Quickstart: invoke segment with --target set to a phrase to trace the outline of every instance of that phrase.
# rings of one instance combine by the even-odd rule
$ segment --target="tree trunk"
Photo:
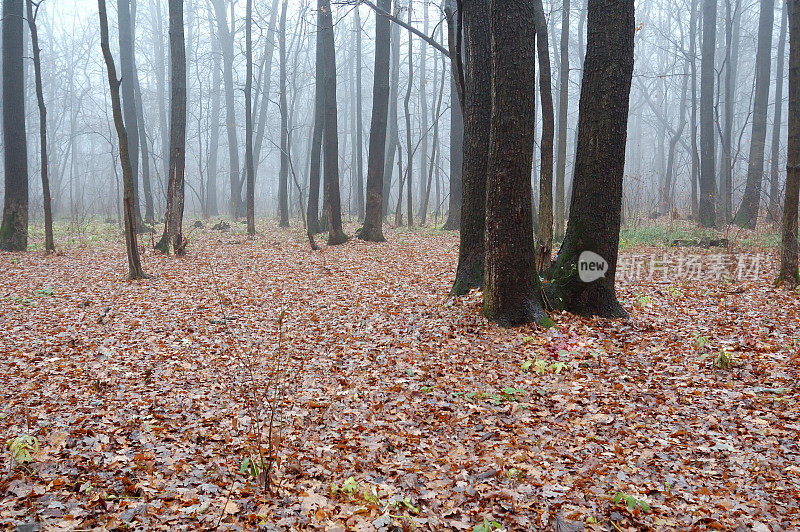
[[[390,45],[391,33],[390,22],[386,17],[376,14],[375,62],[374,68],[373,103],[369,141],[366,193],[366,207],[364,223],[358,233],[359,238],[367,241],[380,242],[385,240],[382,231],[383,207],[384,166],[386,151],[387,117],[389,110],[389,93]],[[378,6],[386,12],[391,11],[391,0],[379,0]]]
[[[114,122],[118,137],[120,160],[122,168],[123,180],[124,227],[125,231],[126,249],[129,271],[128,278],[132,280],[145,278],[147,277],[141,266],[137,243],[137,230],[134,203],[132,167],[128,147],[127,135],[123,119],[120,92],[120,83],[117,78],[116,69],[110,47],[108,25],[105,0],[98,0],[101,37],[101,45],[107,72],[107,76],[110,89]],[[3,17],[5,22],[8,17]]]
[[[409,34],[408,43],[408,69],[407,88],[404,100],[404,105],[406,128],[406,144],[407,156],[406,171],[407,201],[407,223],[408,227],[413,227],[413,205],[412,201],[413,183],[413,159],[414,149],[412,145],[411,117],[410,108],[410,98],[413,86],[413,51],[412,46],[413,40]],[[411,3],[409,0],[408,7],[408,25],[412,23],[412,16]]]
[[[701,69],[700,122],[700,146],[699,221],[701,226],[712,227],[716,224],[716,214],[715,197],[716,193],[715,176],[715,155],[716,133],[714,128],[715,62],[717,15],[717,0],[703,0],[703,23]]]
[[[308,229],[311,234],[319,233],[322,229],[319,220],[319,197],[321,178],[321,155],[325,113],[324,102],[324,51],[319,30],[316,35],[316,61],[314,115],[314,121],[312,137],[309,185],[309,198],[307,208]],[[317,17],[317,27],[322,27],[322,13],[318,10]],[[288,227],[288,216],[286,223]]]
[[[365,198],[363,166],[363,121],[362,98],[362,63],[361,22],[358,8],[356,8],[354,23],[356,27],[356,33],[355,37],[356,43],[356,64],[355,68],[356,76],[356,132],[356,157],[354,163],[357,167],[357,212],[359,221],[363,221],[365,216]]]
[[[219,141],[220,117],[220,102],[221,98],[220,89],[221,78],[220,73],[220,64],[219,55],[220,49],[218,39],[214,39],[212,46],[213,62],[212,85],[210,89],[211,93],[211,114],[209,156],[207,171],[206,204],[206,213],[210,216],[216,216],[220,213],[217,198],[217,184]]]
[[[538,245],[536,255],[536,266],[539,271],[545,271],[550,267],[553,244],[553,190],[554,124],[554,110],[552,92],[552,81],[547,24],[541,0],[535,0],[533,8],[535,17],[540,75],[540,88],[542,112],[542,123],[540,189],[538,228]]]
[[[736,80],[737,66],[734,62],[732,55],[734,48],[738,47],[738,32],[734,31],[741,16],[740,11],[740,0],[735,0],[735,4],[731,5],[731,0],[726,0],[726,6],[725,91],[725,116],[722,137],[722,173],[720,187],[721,200],[720,205],[722,210],[721,216],[724,223],[728,223],[733,216],[732,207],[732,177],[733,171],[732,146],[732,135],[735,107],[734,97]]]
[[[448,216],[444,226],[444,230],[459,230],[461,221],[462,197],[462,176],[464,153],[464,121],[460,103],[458,99],[458,91],[455,77],[450,75],[450,159]]]
[[[768,217],[770,221],[780,220],[779,181],[779,161],[783,98],[783,81],[785,70],[785,54],[787,30],[787,22],[788,0],[785,0],[781,15],[781,27],[779,35],[775,97],[775,105],[772,134],[770,164],[770,183]]]
[[[170,170],[169,174],[165,228],[161,239],[155,248],[166,254],[171,246],[175,255],[184,255],[188,241],[182,236],[182,222],[184,207],[185,181],[184,177],[185,163],[186,121],[186,64],[183,17],[183,0],[168,0],[169,16],[171,83],[170,114]]]
[[[753,229],[756,225],[760,203],[764,169],[764,157],[765,151],[771,66],[772,35],[774,20],[774,0],[761,0],[761,10],[759,20],[758,40],[756,58],[756,80],[753,110],[753,121],[747,179],[744,195],[738,212],[735,218],[735,223],[740,227]]]
[[[47,252],[55,252],[53,233],[53,226],[50,189],[48,170],[47,131],[47,115],[43,91],[41,62],[36,17],[38,13],[39,3],[34,11],[32,0],[27,0],[27,18],[30,31],[35,75],[36,93],[39,112],[40,139],[41,178],[43,194],[43,205],[45,220],[45,248]]]
[[[800,0],[788,0],[787,4],[790,20],[789,24],[790,32],[789,87],[788,125],[789,129],[787,152],[788,151],[787,174],[783,221],[781,264],[779,281],[793,288],[800,282],[798,275],[798,202],[800,198]]]
[[[692,0],[690,18],[690,37],[689,56],[691,64],[691,101],[692,105],[691,116],[691,151],[690,155],[691,161],[690,206],[692,219],[697,220],[698,215],[697,188],[699,179],[700,161],[697,140],[698,121],[697,88],[697,74],[696,47],[698,36],[698,0]]]
[[[334,32],[330,0],[318,0],[318,7],[320,15],[321,25],[318,31],[318,38],[322,44],[322,51],[323,57],[322,68],[324,103],[324,129],[323,140],[324,188],[326,200],[325,216],[329,233],[328,240],[328,245],[336,245],[344,243],[347,239],[342,228],[339,176],[338,121],[337,111],[336,66]]]
[[[287,0],[283,0],[281,11],[278,36],[279,42],[279,57],[280,63],[279,84],[280,98],[279,102],[281,118],[281,152],[279,182],[279,227],[289,227],[288,178],[289,166],[290,162],[289,156],[288,106],[286,93],[287,85],[287,77],[286,66],[287,62],[286,45],[286,22]],[[318,218],[316,200],[313,209],[313,220],[314,226],[312,230],[312,209],[311,202],[309,199],[308,210],[308,230],[313,234],[317,232]],[[319,146],[315,144],[317,148],[317,170],[315,199],[318,198],[319,184]],[[315,138],[317,126],[315,122]],[[314,163],[312,155],[312,168]]]
[[[388,140],[386,146],[385,166],[383,175],[382,210],[384,217],[388,215],[389,203],[395,159],[399,138],[398,117],[399,85],[400,47],[400,28],[395,23],[391,30],[391,76],[388,124]],[[396,17],[400,15],[401,7],[400,0],[395,0],[394,12]],[[398,179],[402,178],[402,174],[398,172]]]
[[[420,41],[419,62],[418,68],[419,72],[418,80],[419,88],[419,108],[420,126],[419,131],[421,136],[418,142],[417,152],[418,156],[420,182],[419,189],[420,225],[425,226],[427,212],[422,211],[422,204],[428,200],[425,198],[426,188],[424,178],[428,169],[428,130],[429,126],[427,88],[427,47],[425,41]],[[429,31],[428,10],[428,2],[423,2],[423,31],[427,36]],[[409,41],[413,37],[409,35]]]
[[[487,318],[504,326],[513,326],[529,323],[544,323],[546,318],[541,299],[541,292],[535,263],[532,206],[531,176],[535,131],[531,125],[535,120],[535,102],[531,95],[535,93],[536,29],[534,3],[527,0],[491,0],[489,21],[491,34],[491,85],[492,99],[490,143],[486,190],[485,273],[485,287],[483,295],[483,313]]]
[[[564,241],[553,266],[549,301],[556,307],[579,315],[607,317],[624,317],[626,313],[617,300],[614,285],[618,252],[630,89],[632,79],[635,24],[633,0],[589,0],[587,52],[582,83],[578,126],[579,130],[569,222]],[[586,283],[581,280],[580,269],[585,260],[582,256],[585,252],[593,252],[606,261],[608,268],[604,277]]]
[[[273,0],[271,6],[269,24],[266,36],[264,55],[262,66],[264,73],[261,84],[261,102],[257,128],[254,141],[253,154],[254,152],[255,175],[257,176],[260,163],[264,139],[269,106],[272,68],[273,58],[275,46],[275,39],[276,27],[278,20],[279,0]]]
[[[487,165],[489,157],[489,142],[492,101],[491,88],[491,63],[489,33],[489,0],[476,0],[463,3],[463,14],[466,46],[464,112],[464,161],[462,177],[463,191],[459,256],[456,278],[450,294],[465,295],[472,289],[483,287],[484,267]]]
[[[559,82],[560,87],[559,96],[558,135],[556,173],[555,227],[555,233],[558,238],[564,234],[565,218],[565,186],[566,164],[568,107],[569,93],[569,34],[570,0],[563,0],[560,51]]]
[[[245,33],[245,54],[246,70],[244,91],[245,95],[245,153],[246,179],[246,210],[247,232],[251,237],[255,235],[254,197],[255,191],[255,168],[253,155],[253,120],[252,97],[253,67],[252,40],[252,7],[253,0],[246,0]]]
[[[226,120],[227,136],[229,155],[229,177],[231,197],[230,212],[232,217],[236,218],[241,214],[242,210],[241,188],[239,184],[239,158],[235,111],[233,73],[233,38],[227,21],[226,0],[213,0],[214,9],[218,26],[217,31],[223,58],[223,76],[225,92]]]
[[[153,33],[153,49],[155,57],[155,71],[158,113],[159,117],[159,127],[161,143],[161,152],[164,175],[168,180],[169,170],[169,140],[168,123],[166,106],[168,81],[165,63],[165,48],[163,38],[164,34],[162,21],[161,0],[157,0],[151,3],[151,20],[155,21],[155,26]],[[161,197],[164,193],[164,182],[160,180]]]
[[[134,200],[137,229],[141,224],[142,220],[139,199],[139,133],[138,116],[136,111],[135,88],[134,78],[135,74],[135,58],[132,25],[130,7],[130,0],[117,0],[118,17],[121,81],[121,89],[123,112],[126,130],[131,132],[128,139],[129,151],[131,160],[134,189]]]

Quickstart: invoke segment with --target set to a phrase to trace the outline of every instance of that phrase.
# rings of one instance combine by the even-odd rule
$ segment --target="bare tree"
[[[106,67],[111,96],[113,117],[118,139],[120,160],[122,168],[123,180],[124,227],[125,231],[126,250],[129,270],[128,278],[132,280],[145,278],[147,277],[142,268],[139,255],[137,241],[137,229],[135,213],[132,169],[128,147],[127,135],[123,119],[120,91],[120,82],[117,77],[115,64],[110,48],[106,4],[105,0],[98,0],[101,37],[101,46]]]
[[[364,223],[358,233],[359,238],[367,241],[380,242],[385,240],[382,232],[384,168],[386,144],[387,122],[389,107],[389,78],[391,30],[389,21],[386,17],[376,14],[373,104],[370,130],[366,192],[366,207]],[[378,6],[387,13],[391,10],[391,0],[379,0]]]
[[[253,0],[247,0],[246,5],[245,34],[246,47],[245,56],[246,65],[245,88],[245,153],[246,179],[246,209],[247,231],[250,236],[255,235],[255,168],[253,156],[253,116],[252,101],[253,69],[252,34],[253,17],[252,19]]]
[[[166,217],[164,233],[155,248],[166,254],[171,246],[176,256],[185,254],[187,242],[182,233],[182,223],[184,208],[185,182],[186,108],[186,64],[183,13],[183,0],[169,0],[170,54],[171,78],[170,119],[170,171],[168,179]]]
[[[564,234],[565,220],[565,183],[566,165],[568,108],[569,96],[569,46],[570,0],[562,0],[561,40],[560,45],[559,92],[558,133],[557,148],[556,179],[555,222],[555,233],[559,238]]]
[[[547,24],[541,0],[534,0],[534,11],[540,72],[540,87],[542,114],[541,164],[538,236],[536,260],[537,269],[541,271],[549,269],[552,255],[554,222],[553,209],[553,190],[554,124],[554,108],[552,94],[552,81]]]
[[[780,219],[779,183],[779,159],[781,135],[783,100],[783,87],[785,68],[785,56],[788,14],[788,1],[784,1],[781,13],[781,26],[779,35],[778,48],[774,116],[772,130],[771,152],[770,161],[769,200],[768,217],[770,221],[776,221]]]
[[[39,42],[36,20],[42,0],[34,7],[33,0],[27,0],[27,18],[31,35],[37,100],[39,112],[40,138],[41,179],[43,194],[43,202],[45,221],[45,248],[47,252],[55,251],[53,232],[53,223],[50,186],[48,174],[49,163],[47,145],[47,112],[43,93],[42,72]]]
[[[716,221],[715,198],[716,194],[715,175],[715,146],[716,140],[714,126],[715,51],[716,47],[717,0],[703,0],[703,18],[701,74],[700,117],[700,177],[699,220],[701,225],[708,227],[714,226]]]
[[[772,35],[774,20],[774,0],[761,0],[761,8],[759,20],[758,40],[756,58],[756,81],[753,108],[753,121],[748,169],[746,185],[743,199],[734,221],[739,227],[755,228],[759,210],[764,169],[764,156],[765,152],[771,66]]]

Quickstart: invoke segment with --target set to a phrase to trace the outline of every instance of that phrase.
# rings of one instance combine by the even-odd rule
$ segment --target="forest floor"
[[[759,237],[737,237],[730,253],[700,248],[669,248],[644,230],[625,236],[621,259],[628,269],[642,257],[700,254],[703,265],[748,252],[764,258],[756,278],[695,278],[687,272],[620,278],[617,290],[630,318],[611,322],[553,313],[556,328],[501,329],[480,316],[480,294],[447,298],[457,259],[458,235],[433,230],[389,231],[387,244],[357,242],[312,252],[299,227],[285,232],[264,224],[258,237],[249,240],[235,223],[233,233],[193,228],[187,257],[161,257],[148,250],[142,261],[152,280],[127,282],[124,255],[115,225],[64,238],[58,255],[0,253],[0,437],[11,442],[4,454],[0,482],[0,524],[8,529],[31,522],[45,529],[282,530],[476,530],[788,530],[800,528],[800,295],[775,286],[777,250]],[[271,455],[270,494],[264,496],[262,484]],[[274,411],[272,439],[266,424]]]

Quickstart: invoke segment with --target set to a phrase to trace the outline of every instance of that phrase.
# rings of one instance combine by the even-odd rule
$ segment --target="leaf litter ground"
[[[437,530],[666,530],[788,530],[800,527],[798,294],[774,287],[776,251],[771,250],[759,280],[738,282],[620,282],[620,299],[632,317],[614,322],[555,313],[556,327],[544,332],[533,327],[505,330],[489,324],[480,316],[480,294],[447,299],[457,257],[457,235],[437,232],[392,232],[386,245],[355,241],[313,253],[300,233],[266,227],[253,241],[240,234],[194,229],[189,256],[179,259],[146,253],[143,264],[153,280],[126,282],[122,246],[102,239],[49,257],[36,253],[0,255],[0,377],[2,381],[0,432],[5,440],[34,435],[41,446],[31,461],[18,466],[7,450],[0,486],[0,523],[7,527],[33,522],[45,529],[96,529]],[[242,461],[265,436],[251,401],[279,391],[273,443],[277,453],[268,497]],[[664,249],[637,248],[624,253],[661,253]],[[279,385],[270,380],[280,363]]]

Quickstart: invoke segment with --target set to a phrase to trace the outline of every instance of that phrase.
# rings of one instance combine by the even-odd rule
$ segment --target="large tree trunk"
[[[386,17],[376,14],[376,28],[373,100],[369,145],[366,193],[366,207],[364,223],[358,234],[359,238],[369,241],[380,242],[385,240],[382,231],[383,207],[384,167],[386,151],[387,116],[389,111],[389,92],[390,43],[391,33],[390,22]],[[378,6],[386,12],[391,12],[391,0],[379,0]]]
[[[559,91],[558,137],[556,171],[555,230],[556,237],[560,237],[564,234],[565,216],[565,186],[566,164],[568,107],[569,93],[569,34],[570,0],[562,0],[561,40],[560,44]]]
[[[608,317],[621,317],[627,314],[617,300],[614,286],[618,251],[629,102],[634,60],[634,0],[589,0],[587,52],[582,83],[578,126],[579,130],[569,222],[564,241],[553,266],[549,301],[556,307],[580,315]],[[583,282],[580,277],[581,254],[593,251],[609,264],[605,276],[591,282]]]
[[[779,35],[775,97],[775,104],[772,134],[770,164],[770,183],[768,217],[770,221],[780,220],[779,181],[779,162],[783,99],[783,81],[785,70],[785,54],[787,30],[787,22],[788,0],[784,2],[781,14],[781,27]]]
[[[703,24],[701,70],[700,121],[700,146],[699,221],[702,226],[713,227],[716,222],[716,215],[715,198],[716,194],[715,175],[715,155],[716,133],[714,128],[715,70],[715,60],[717,13],[717,0],[703,0]]]
[[[169,20],[171,71],[170,128],[170,170],[169,174],[165,228],[161,239],[155,248],[166,254],[171,247],[176,255],[184,255],[187,243],[182,234],[182,221],[184,209],[185,181],[184,177],[185,163],[186,121],[186,63],[183,16],[183,0],[168,0]]]
[[[324,171],[324,190],[327,201],[325,215],[329,233],[327,245],[336,245],[344,243],[347,239],[342,228],[339,176],[338,120],[337,111],[336,68],[334,33],[330,0],[318,0],[318,8],[321,15],[322,24],[318,33],[318,39],[322,41],[323,57],[322,69],[323,73],[324,111],[323,159]]]
[[[783,221],[782,252],[781,256],[780,281],[791,287],[795,287],[800,281],[798,274],[798,202],[800,198],[800,0],[788,0],[787,4],[790,20],[790,39],[788,128],[789,126],[787,173]]]
[[[229,177],[231,197],[230,212],[232,217],[239,217],[242,212],[241,190],[239,176],[240,170],[235,110],[233,74],[233,40],[227,19],[226,6],[227,0],[213,0],[214,9],[217,22],[217,31],[223,58],[223,76],[225,92],[226,120],[228,148],[229,152]]]
[[[489,156],[489,143],[491,112],[491,64],[489,30],[489,0],[475,0],[464,3],[463,8],[466,47],[464,111],[464,163],[462,177],[463,193],[459,255],[456,278],[450,294],[465,295],[472,289],[483,287],[484,267],[487,163]]]
[[[134,201],[137,227],[141,225],[142,220],[139,199],[139,180],[138,176],[139,154],[139,135],[138,116],[136,110],[135,87],[134,79],[135,75],[135,60],[133,35],[130,6],[130,0],[117,0],[119,34],[121,86],[123,113],[126,130],[130,132],[128,142],[132,168],[132,174],[134,186]]]
[[[459,230],[461,221],[462,197],[462,177],[464,150],[464,121],[460,103],[458,99],[458,91],[455,77],[450,75],[450,153],[449,190],[448,216],[444,226],[444,230]]]
[[[485,287],[483,295],[483,315],[504,326],[514,326],[532,322],[543,323],[546,317],[542,303],[533,245],[531,172],[535,137],[535,102],[531,95],[535,93],[536,27],[533,3],[529,0],[491,0],[489,21],[491,34],[491,82],[492,102],[490,143],[486,190],[486,241]]]
[[[246,210],[247,232],[251,236],[255,235],[255,220],[254,205],[255,183],[255,169],[253,149],[253,120],[252,97],[253,69],[252,38],[252,0],[247,0],[246,5],[245,32],[245,54],[246,70],[244,91],[245,95],[245,155],[246,177]]]
[[[28,226],[28,174],[25,117],[25,99],[23,57],[24,53],[23,38],[23,0],[3,0],[2,34],[3,52],[3,125],[5,185],[3,219],[0,228],[0,249],[12,251],[23,251],[27,250]]]
[[[542,112],[542,122],[540,190],[538,229],[538,245],[536,255],[536,261],[537,269],[541,271],[549,269],[550,265],[553,245],[553,190],[554,124],[554,109],[552,93],[552,81],[547,24],[541,0],[534,0],[534,10],[537,38],[538,55],[540,70],[540,88]]]
[[[47,252],[55,251],[53,233],[53,226],[50,187],[48,173],[47,128],[47,115],[43,91],[41,62],[36,17],[38,13],[38,3],[34,13],[33,0],[27,0],[27,18],[31,36],[35,75],[36,93],[39,112],[40,141],[41,177],[43,196],[43,204],[45,220],[45,248]]]
[[[147,277],[142,268],[138,251],[137,240],[137,230],[134,203],[134,192],[131,161],[128,149],[127,133],[124,125],[120,94],[120,83],[117,77],[116,69],[110,47],[108,25],[105,0],[98,0],[101,37],[101,46],[106,67],[111,96],[113,118],[118,138],[120,159],[123,177],[124,230],[129,271],[128,278],[132,280]]]
[[[756,80],[753,110],[753,121],[747,179],[743,199],[735,219],[737,225],[744,228],[755,228],[759,211],[763,178],[769,96],[771,65],[772,36],[774,20],[774,0],[761,0],[761,10],[759,20],[758,40],[756,58]]]

